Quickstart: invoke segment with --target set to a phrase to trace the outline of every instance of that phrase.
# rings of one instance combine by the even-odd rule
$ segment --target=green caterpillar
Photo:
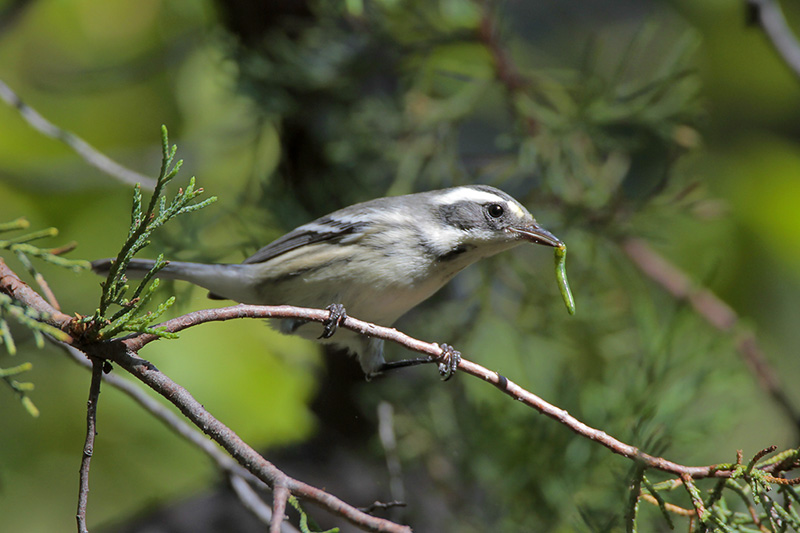
[[[564,302],[570,315],[575,315],[575,302],[568,281],[566,271],[566,258],[567,248],[563,243],[559,246],[555,247],[555,266],[556,276],[560,292]]]

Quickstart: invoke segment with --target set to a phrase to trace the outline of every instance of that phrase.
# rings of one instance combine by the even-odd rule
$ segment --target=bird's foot
[[[439,373],[442,381],[447,381],[455,374],[461,359],[461,354],[451,346],[447,344],[442,344],[441,347],[442,351],[441,355],[437,358]]]
[[[347,317],[346,310],[342,304],[336,303],[330,305],[326,308],[330,313],[329,317],[323,322],[324,330],[318,339],[326,339],[332,336]]]
[[[452,347],[446,344],[441,344],[442,353],[437,356],[429,356],[411,359],[396,361],[384,362],[377,371],[368,374],[367,381],[389,370],[429,363],[437,363],[440,376],[443,381],[447,381],[454,375],[461,360],[461,354]]]

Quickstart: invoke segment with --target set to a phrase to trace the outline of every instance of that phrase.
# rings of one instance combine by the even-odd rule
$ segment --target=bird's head
[[[563,246],[562,241],[540,226],[526,208],[511,196],[493,187],[481,185],[458,187],[441,191],[431,199],[439,220],[447,229],[441,236],[458,242],[458,249],[465,251],[472,249],[487,251],[479,255],[491,255],[525,241],[555,247]]]

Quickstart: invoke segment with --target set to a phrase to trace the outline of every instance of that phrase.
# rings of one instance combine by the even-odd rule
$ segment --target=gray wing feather
[[[299,227],[262,248],[253,255],[242,262],[246,264],[265,262],[290,251],[304,246],[321,242],[335,242],[361,230],[365,227],[366,223],[362,221],[347,221],[326,216],[306,225]]]

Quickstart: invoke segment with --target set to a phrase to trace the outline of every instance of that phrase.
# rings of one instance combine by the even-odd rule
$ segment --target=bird
[[[232,300],[243,304],[282,305],[330,309],[330,319],[322,327],[317,323],[296,319],[276,319],[279,331],[335,345],[355,354],[367,380],[390,369],[433,360],[425,358],[386,362],[383,340],[335,328],[344,316],[348,315],[389,327],[404,314],[434,294],[462,270],[480,260],[527,242],[564,249],[563,242],[541,226],[524,206],[507,193],[487,185],[467,185],[443,189],[374,199],[346,207],[300,226],[262,248],[239,264],[212,264],[170,261],[157,273],[157,277],[187,281],[209,290],[211,298]],[[446,344],[441,346],[448,355],[439,369],[444,379],[450,378],[461,355]],[[152,260],[132,259],[127,268],[128,277],[143,277],[156,264]],[[92,261],[92,269],[99,274],[108,273],[113,259]]]

